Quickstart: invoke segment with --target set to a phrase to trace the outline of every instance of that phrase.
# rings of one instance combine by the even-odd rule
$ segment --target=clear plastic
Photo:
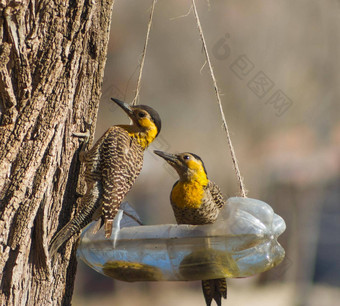
[[[285,254],[284,250],[277,241],[278,236],[283,233],[286,227],[283,219],[274,213],[271,207],[263,201],[247,198],[234,197],[228,199],[227,204],[221,211],[218,220],[212,225],[177,225],[171,224],[146,226],[140,225],[138,217],[133,209],[125,202],[114,221],[114,231],[110,239],[106,239],[102,228],[94,235],[93,230],[97,222],[91,223],[82,233],[77,253],[78,257],[98,272],[116,279],[133,282],[131,281],[199,280],[221,278],[245,277],[257,274],[273,268],[283,260]]]

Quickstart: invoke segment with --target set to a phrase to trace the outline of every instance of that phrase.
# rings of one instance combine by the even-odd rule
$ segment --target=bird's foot
[[[82,138],[83,143],[82,144],[81,151],[85,151],[86,149],[87,144],[89,143],[90,133],[90,129],[92,122],[86,122],[84,119],[85,132],[75,132],[71,134],[75,137]]]
[[[90,130],[88,129],[84,132],[76,132],[72,133],[73,136],[81,138],[84,138],[84,142],[88,142],[88,140],[90,136]]]
[[[76,132],[72,134],[72,135],[76,137],[83,138],[82,144],[80,148],[79,159],[82,163],[84,161],[87,149],[87,146],[89,142],[90,134],[90,130],[88,129],[87,128],[86,132]]]
[[[113,225],[113,219],[106,219],[104,223],[105,236],[108,240],[111,237]]]

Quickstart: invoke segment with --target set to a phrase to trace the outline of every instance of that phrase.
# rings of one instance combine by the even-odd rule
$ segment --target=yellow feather
[[[141,146],[141,147],[145,149],[156,137],[158,132],[156,125],[149,119],[147,118],[143,118],[139,120],[139,124],[147,130],[144,132],[136,133],[129,136],[135,137],[137,141]]]
[[[191,171],[190,181],[196,181],[203,186],[206,186],[208,183],[208,181],[206,173],[202,164],[200,161],[193,160],[189,160],[187,163],[188,168],[193,171]]]
[[[196,209],[201,206],[204,193],[204,187],[208,184],[208,180],[202,164],[198,162],[192,160],[187,162],[187,166],[192,170],[194,170],[191,175],[189,181],[179,181],[174,187],[171,194],[172,201],[177,207],[182,208],[189,208]]]
[[[146,118],[143,118],[139,120],[139,124],[143,127],[142,131],[141,128],[136,126],[137,125],[118,125],[123,128],[128,132],[130,137],[135,138],[139,144],[143,149],[146,149],[151,142],[156,138],[158,131],[158,130],[155,124],[150,119]]]
[[[199,182],[195,181],[185,182],[179,181],[174,187],[171,194],[172,200],[172,201],[177,207],[182,208],[189,208],[196,209],[200,207],[202,203],[202,200],[204,193],[203,187]]]

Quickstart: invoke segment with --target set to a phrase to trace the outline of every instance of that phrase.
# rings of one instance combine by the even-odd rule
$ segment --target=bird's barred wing
[[[209,181],[208,186],[208,187],[213,199],[216,204],[218,208],[222,208],[225,205],[226,201],[224,198],[222,193],[219,187],[213,182]]]
[[[119,208],[119,206],[126,194],[130,189],[140,171],[140,167],[133,158],[133,153],[131,149],[131,139],[127,132],[120,128],[114,127],[107,135],[103,143],[101,151],[101,167],[103,190],[102,206],[105,230],[105,235],[108,239],[111,236],[113,220]]]

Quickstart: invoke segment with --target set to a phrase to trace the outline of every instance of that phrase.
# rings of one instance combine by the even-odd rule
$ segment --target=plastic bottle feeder
[[[225,277],[229,278],[248,277],[268,270],[279,264],[285,256],[285,251],[276,239],[285,231],[286,226],[284,220],[276,214],[267,203],[251,198],[231,197],[220,213],[218,219],[214,224],[204,225],[176,225],[172,224],[147,226],[140,224],[138,215],[127,203],[123,203],[114,221],[114,229],[110,239],[105,239],[103,227],[96,233],[92,233],[97,222],[92,222],[82,233],[76,255],[92,268],[100,273],[118,280],[131,282],[136,281],[183,281],[213,279]]]

